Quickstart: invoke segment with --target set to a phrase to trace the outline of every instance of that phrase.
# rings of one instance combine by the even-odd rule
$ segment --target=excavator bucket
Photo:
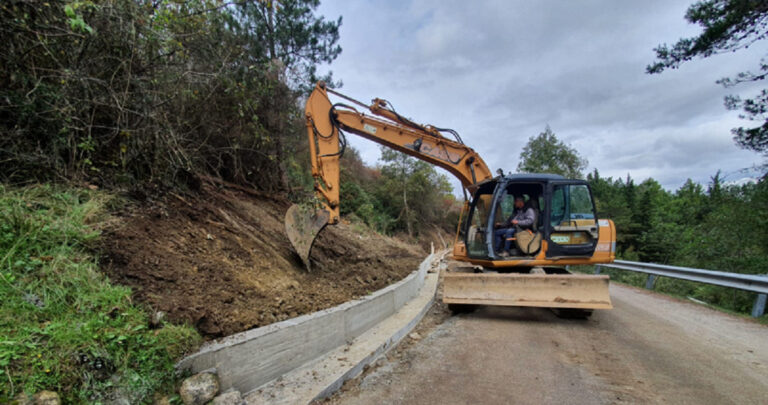
[[[285,218],[285,226],[287,235],[297,254],[298,254],[308,270],[310,269],[310,263],[309,258],[312,246],[316,237],[328,222],[330,215],[326,210],[313,211],[307,207],[294,204],[287,210]]]
[[[445,272],[443,301],[447,304],[472,304],[506,306],[526,306],[533,307],[583,309],[612,309],[609,293],[609,279],[608,275],[549,274],[487,273]]]

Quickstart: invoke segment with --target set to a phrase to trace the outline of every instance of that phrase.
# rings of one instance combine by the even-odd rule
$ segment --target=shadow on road
[[[557,317],[552,310],[545,308],[523,307],[506,307],[484,306],[480,306],[475,310],[458,316],[470,319],[474,318],[476,319],[506,321],[512,321],[524,323],[554,323],[593,326],[595,322],[589,322],[589,319],[570,319]]]

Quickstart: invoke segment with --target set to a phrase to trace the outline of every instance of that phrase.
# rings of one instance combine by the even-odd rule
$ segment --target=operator
[[[517,227],[524,228],[528,228],[532,226],[535,219],[535,214],[534,210],[531,206],[524,210],[525,201],[522,196],[515,197],[514,205],[515,209],[509,218],[504,223],[496,223],[496,230],[494,231],[495,243],[494,247],[498,250],[501,246],[503,240],[504,242],[503,251],[498,254],[502,257],[508,257],[511,244],[510,238],[514,235]]]

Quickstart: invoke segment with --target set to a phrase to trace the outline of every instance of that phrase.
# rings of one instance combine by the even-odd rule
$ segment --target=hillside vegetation
[[[21,392],[33,393],[42,389],[59,391],[66,403],[98,403],[121,397],[133,403],[150,398],[155,391],[173,390],[173,364],[178,357],[197,343],[199,337],[193,328],[168,324],[151,330],[147,312],[132,302],[130,289],[114,285],[100,272],[97,259],[91,252],[108,218],[106,212],[110,205],[119,202],[107,193],[68,189],[57,186],[39,186],[16,190],[0,187],[0,344],[0,402],[5,403]]]
[[[740,185],[723,184],[719,173],[715,174],[706,188],[689,180],[674,192],[667,191],[654,179],[647,179],[638,184],[629,176],[625,179],[602,178],[596,170],[587,177],[592,186],[600,216],[614,219],[618,230],[617,243],[619,257],[623,259],[748,274],[766,274],[768,259],[768,180],[764,178],[757,182]],[[743,313],[750,313],[756,294],[732,289],[666,278],[660,278],[656,284],[656,290],[685,297],[689,296],[723,308]],[[609,272],[614,280],[629,282],[639,286],[644,284],[646,276],[617,270]]]
[[[307,143],[303,121],[303,97],[319,77],[316,65],[333,61],[342,50],[337,44],[341,19],[331,22],[314,14],[318,0],[221,2],[216,0],[163,1],[24,1],[4,1],[0,6],[0,39],[7,49],[0,56],[0,163],[0,179],[13,183],[54,180],[84,180],[102,187],[145,189],[149,183],[166,188],[196,188],[202,173],[271,193],[286,193],[297,201],[309,197],[312,180],[309,176]],[[446,180],[427,164],[388,151],[382,169],[346,170],[344,190],[353,198],[345,199],[343,211],[355,214],[370,226],[387,233],[406,231],[413,236],[443,219],[444,199],[451,197]],[[349,167],[363,167],[358,157],[350,150]],[[323,77],[333,85],[330,74]]]
[[[312,257],[315,271],[308,274],[291,250],[281,226],[285,210],[291,203],[312,200],[312,186],[303,116],[303,98],[318,78],[336,86],[329,73],[321,77],[316,68],[337,58],[340,19],[327,20],[315,14],[319,0],[225,2],[217,0],[153,1],[12,0],[0,2],[0,129],[0,375],[0,403],[45,389],[57,391],[65,403],[152,402],[156,394],[172,394],[175,386],[174,362],[204,338],[218,337],[332,306],[391,284],[415,269],[422,251],[377,233],[410,235],[410,241],[430,232],[445,232],[445,220],[457,212],[445,180],[433,168],[399,155],[389,156],[381,167],[366,167],[351,147],[344,158],[344,223],[321,234]]]
[[[262,176],[263,173],[281,173],[280,166],[299,112],[295,104],[297,92],[288,85],[290,74],[295,81],[314,77],[312,64],[332,60],[339,51],[335,45],[338,25],[315,18],[311,12],[317,1],[281,2],[281,8],[274,10],[264,2],[225,3],[213,0],[171,1],[4,1],[0,7],[0,37],[5,49],[0,55],[0,131],[0,159],[3,163],[2,177],[9,182],[57,179],[87,179],[98,185],[132,185],[148,182],[184,182],[191,173],[209,173],[266,190],[285,189],[283,176]],[[274,28],[274,22],[293,21],[297,32],[291,36]],[[281,54],[296,54],[293,63],[279,62]],[[265,41],[275,45],[265,50]]]

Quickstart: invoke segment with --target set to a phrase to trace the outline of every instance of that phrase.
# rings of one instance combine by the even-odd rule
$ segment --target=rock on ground
[[[41,391],[33,396],[33,405],[61,405],[61,400],[59,396],[56,392],[50,391]]]
[[[218,396],[213,399],[212,405],[240,405],[244,404],[244,402],[240,392],[233,390],[234,391],[229,391]]]
[[[200,373],[184,380],[179,390],[179,393],[184,404],[189,405],[202,405],[213,399],[219,391],[219,383],[216,375],[209,373]]]

